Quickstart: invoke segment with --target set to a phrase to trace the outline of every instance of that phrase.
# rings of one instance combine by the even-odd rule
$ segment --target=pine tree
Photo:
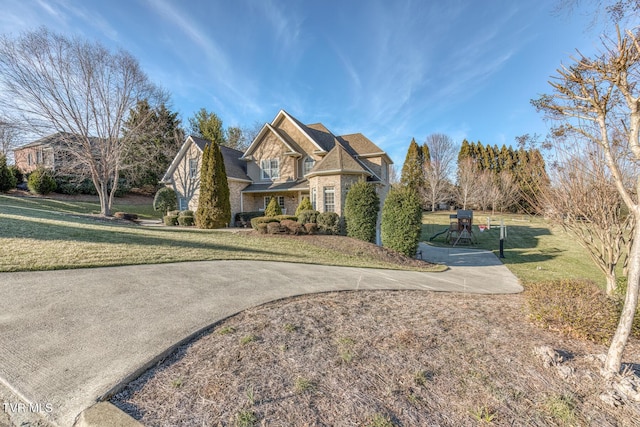
[[[422,165],[424,165],[426,163],[431,161],[431,157],[429,148],[425,141],[422,146]]]
[[[462,160],[472,157],[472,153],[471,146],[465,138],[462,142],[460,150],[458,156],[458,164],[460,164]]]
[[[416,143],[415,139],[412,139],[408,149],[404,164],[403,165],[401,173],[401,185],[409,187],[413,189],[417,194],[424,186],[424,176],[423,169],[426,143],[422,148]],[[426,152],[428,155],[428,146]]]
[[[208,229],[221,228],[227,226],[230,222],[231,218],[230,195],[224,162],[219,145],[215,142],[206,145],[203,153],[201,173],[200,174],[200,191],[195,223],[198,228]]]

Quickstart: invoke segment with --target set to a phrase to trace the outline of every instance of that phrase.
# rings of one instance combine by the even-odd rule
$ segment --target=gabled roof
[[[254,150],[265,133],[270,132],[274,134],[280,142],[281,142],[289,149],[292,154],[297,154],[301,155],[298,149],[287,142],[283,136],[270,124],[266,123],[259,132],[254,139],[251,144],[240,158],[246,159]]]
[[[41,146],[54,146],[63,145],[74,139],[80,139],[77,135],[71,133],[63,132],[56,132],[58,133],[51,134],[31,142],[15,148],[14,151],[17,151],[26,148]]]
[[[368,176],[372,176],[372,173],[363,167],[360,162],[359,162],[350,155],[342,145],[336,144],[334,148],[322,159],[318,162],[306,177],[309,177],[318,175],[341,174],[364,174]]]
[[[243,152],[221,145],[220,147],[225,167],[226,173],[228,178],[251,182],[251,180],[246,174],[246,165],[241,159]],[[169,182],[175,170],[186,154],[191,144],[194,144],[202,153],[206,146],[210,141],[194,136],[188,136],[162,179],[162,182]]]

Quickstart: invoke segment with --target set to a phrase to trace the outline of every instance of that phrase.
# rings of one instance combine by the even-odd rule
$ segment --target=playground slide
[[[449,231],[449,228],[445,228],[444,230],[435,234],[429,238],[429,241],[431,241],[435,239],[437,237]]]

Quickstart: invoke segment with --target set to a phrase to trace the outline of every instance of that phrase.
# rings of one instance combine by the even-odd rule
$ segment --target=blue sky
[[[432,132],[446,133],[458,143],[464,138],[491,144],[514,144],[514,137],[527,133],[546,134],[547,127],[528,101],[549,90],[548,77],[579,48],[586,55],[594,51],[599,44],[597,31],[587,29],[590,17],[578,10],[571,14],[553,14],[556,0],[413,0],[230,0],[220,1],[118,0],[102,1],[80,0],[0,0],[0,32],[16,34],[43,25],[57,31],[98,40],[110,48],[123,48],[136,56],[152,80],[170,92],[172,109],[179,112],[184,121],[202,106],[218,114],[226,126],[270,121],[283,108],[305,123],[323,122],[335,135],[362,132],[386,151],[400,167],[412,136],[420,143]]]

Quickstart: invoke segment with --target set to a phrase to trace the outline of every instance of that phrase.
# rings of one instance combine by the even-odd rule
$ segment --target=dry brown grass
[[[640,409],[630,404],[615,410],[604,405],[597,397],[604,386],[598,374],[598,366],[587,355],[604,352],[605,348],[596,344],[564,338],[555,333],[539,329],[527,322],[521,295],[485,296],[404,291],[373,291],[367,292],[333,293],[301,297],[269,304],[246,311],[223,322],[191,344],[181,348],[167,360],[131,384],[111,401],[150,426],[239,425],[293,426],[305,425],[345,426],[502,425],[532,426],[569,425],[627,426],[640,425]],[[541,344],[561,349],[568,358],[564,365],[575,369],[575,375],[563,380],[553,368],[545,369],[533,353],[533,348]],[[634,340],[627,350],[625,361],[638,360],[640,344]]]

